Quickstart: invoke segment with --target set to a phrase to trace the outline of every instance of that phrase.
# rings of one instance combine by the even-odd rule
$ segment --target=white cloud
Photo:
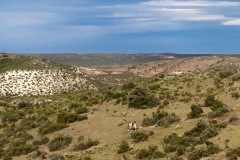
[[[226,21],[222,23],[223,25],[236,26],[240,26],[240,19],[234,19],[232,20]]]
[[[133,31],[137,32],[139,31],[154,30],[156,31],[168,29],[179,29],[183,28],[194,27],[194,22],[200,22],[204,25],[204,22],[212,22],[220,25],[223,24],[225,25],[229,23],[238,24],[238,22],[228,22],[232,17],[232,11],[238,12],[240,6],[240,2],[226,1],[218,1],[196,0],[186,0],[182,1],[172,0],[157,0],[152,1],[142,2],[130,5],[121,5],[99,6],[97,7],[98,9],[107,10],[109,14],[101,15],[101,17],[110,18],[115,18],[114,24],[112,24],[112,28],[121,28],[119,27],[130,28],[125,30],[125,32],[129,32]],[[188,25],[189,22],[192,25]]]
[[[230,6],[235,6],[240,5],[240,2],[236,2],[220,1],[206,1],[198,0],[192,1],[194,0],[186,1],[187,0],[183,1],[169,0],[158,0],[160,1],[155,1],[143,2],[143,4],[155,6],[168,6],[185,7],[214,7],[225,6],[223,7]]]

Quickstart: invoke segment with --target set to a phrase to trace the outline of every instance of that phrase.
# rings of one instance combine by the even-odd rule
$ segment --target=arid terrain
[[[176,58],[139,64],[117,64],[109,66],[71,66],[61,65],[45,59],[5,54],[0,54],[0,155],[0,159],[27,160],[41,159],[56,160],[112,160],[153,159],[190,160],[207,159],[222,160],[227,159],[231,160],[240,158],[239,124],[240,108],[240,69],[240,57],[236,56],[216,55],[195,56]],[[137,128],[131,127],[135,120]]]

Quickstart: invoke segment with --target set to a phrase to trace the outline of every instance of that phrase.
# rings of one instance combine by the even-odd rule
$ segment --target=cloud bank
[[[91,47],[98,46],[97,42],[105,38],[109,40],[120,35],[129,34],[140,34],[154,32],[181,32],[187,30],[194,30],[215,27],[236,27],[240,26],[240,2],[236,1],[226,1],[190,0],[155,0],[129,1],[125,0],[118,2],[111,0],[104,2],[100,2],[96,0],[91,0],[87,1],[81,0],[55,0],[49,1],[45,0],[39,1],[22,0],[24,1],[10,0],[6,1],[0,0],[0,40],[3,44],[0,44],[0,50],[15,51],[43,52],[54,51],[76,51],[81,49],[90,51]]]

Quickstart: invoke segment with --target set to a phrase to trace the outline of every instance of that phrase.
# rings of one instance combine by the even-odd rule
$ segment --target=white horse
[[[122,119],[127,123],[127,127],[128,131],[136,131],[137,130],[137,126],[136,121],[127,121],[126,119]]]

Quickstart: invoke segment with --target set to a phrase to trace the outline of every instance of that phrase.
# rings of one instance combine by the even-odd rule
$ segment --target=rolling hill
[[[64,54],[60,53],[57,53],[53,54],[23,54],[26,55],[34,56],[38,57],[51,60],[57,63],[72,65],[85,66],[85,67],[98,66],[104,66],[121,65],[138,64],[150,62],[163,60],[180,58],[189,57],[194,57],[206,55],[207,57],[207,54],[184,54],[164,53],[137,53],[133,54],[115,53],[98,54],[94,53],[83,54],[83,53],[78,54],[74,53],[66,53]]]

